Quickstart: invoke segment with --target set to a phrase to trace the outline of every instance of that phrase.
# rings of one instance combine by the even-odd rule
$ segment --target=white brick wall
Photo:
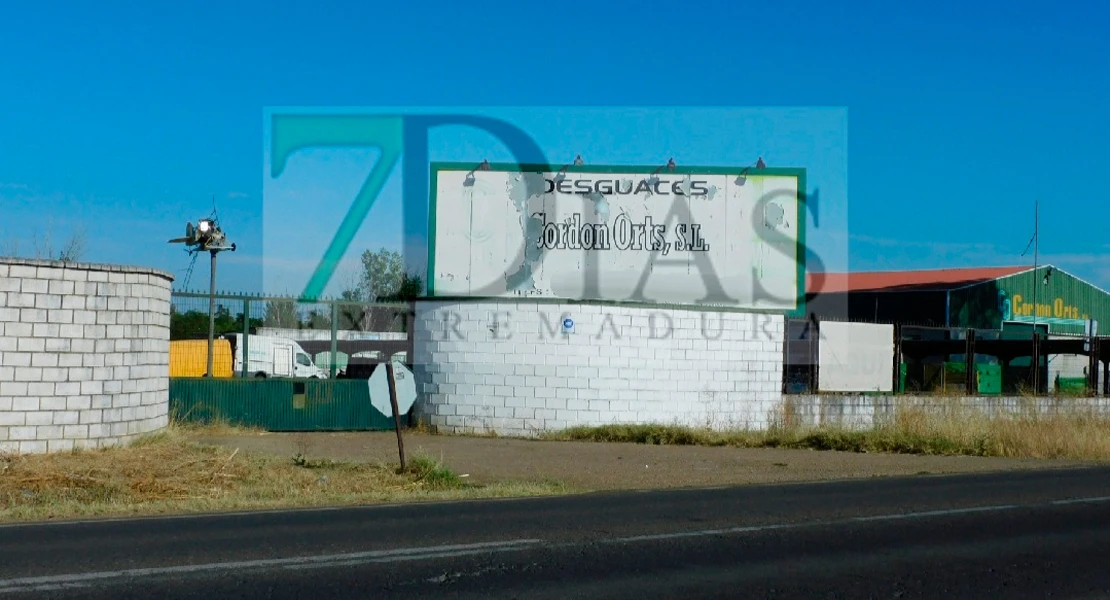
[[[900,410],[911,409],[934,415],[952,415],[979,414],[989,417],[1012,415],[1062,415],[1069,414],[1110,417],[1110,397],[1032,397],[998,396],[991,397],[888,395],[825,394],[821,395],[788,395],[783,398],[783,404],[778,411],[781,416],[789,415],[794,423],[809,426],[826,426],[853,429],[865,429],[891,422]]]
[[[143,268],[0,258],[0,452],[35,453],[114,445],[165,427],[168,422],[168,370],[170,294],[172,275]]]
[[[414,328],[414,372],[418,386],[417,416],[437,429],[457,433],[494,432],[504,435],[528,435],[580,425],[620,423],[660,423],[721,428],[764,427],[781,398],[784,318],[774,315],[571,304],[488,302],[418,302]],[[573,332],[564,334],[561,323],[566,316],[574,321]]]

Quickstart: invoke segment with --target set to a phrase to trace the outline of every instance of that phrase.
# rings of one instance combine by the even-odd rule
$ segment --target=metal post
[[[249,363],[248,356],[250,328],[250,298],[244,298],[243,310],[244,324],[242,335],[241,356],[242,378],[248,377],[248,365]]]
[[[966,336],[965,369],[966,376],[965,385],[965,390],[968,396],[973,396],[978,393],[975,369],[975,345],[976,333],[975,329],[966,329]]]
[[[1102,382],[1103,396],[1110,396],[1110,361],[1104,358],[1104,362],[1102,363],[1103,377]]]
[[[208,344],[207,351],[207,366],[206,377],[213,377],[214,333],[216,272],[217,252],[214,250],[210,252],[211,257],[210,280],[210,295],[209,318]]]
[[[330,378],[334,380],[337,376],[337,361],[338,345],[337,345],[339,313],[338,306],[338,301],[331,302],[331,332],[330,355],[329,363],[330,367]]]
[[[901,326],[898,322],[893,325],[893,338],[894,350],[893,354],[894,366],[892,388],[896,394],[904,392],[901,386],[901,372],[903,359],[901,345]]]
[[[1088,359],[1087,387],[1088,395],[1095,396],[1099,395],[1098,382],[1099,377],[1100,345],[1100,340],[1096,337],[1088,336],[1087,340],[1088,352],[1089,352]]]
[[[1039,242],[1039,199],[1035,199],[1035,217],[1034,250],[1033,291],[1033,306],[1034,304],[1033,316],[1034,356],[1032,357],[1034,365],[1033,378],[1034,397],[1040,394],[1039,384],[1040,378],[1040,359],[1039,336],[1037,326],[1037,320],[1039,309],[1037,302],[1037,296],[1038,284],[1037,277]]]
[[[1039,396],[1040,394],[1039,382],[1040,368],[1040,339],[1039,332],[1034,328],[1033,335],[1033,355],[1031,361],[1033,368],[1033,386],[1034,396]]]
[[[781,386],[783,395],[788,393],[788,376],[789,368],[790,346],[791,333],[790,328],[790,320],[786,319],[784,325],[784,336],[782,366],[782,377]]]
[[[405,470],[406,466],[402,434],[400,420],[395,377],[392,357],[388,357],[386,364],[389,391],[397,438],[401,469]]]
[[[814,317],[814,335],[810,342],[811,381],[812,393],[820,393],[820,367],[819,363],[820,351],[820,323]]]

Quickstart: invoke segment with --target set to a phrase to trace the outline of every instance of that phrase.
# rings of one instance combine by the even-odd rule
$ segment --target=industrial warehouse
[[[936,388],[934,379],[943,371],[927,365],[948,362],[962,365],[964,358],[946,350],[958,348],[961,355],[969,337],[974,344],[974,361],[980,373],[996,373],[998,391],[1010,393],[1031,387],[1050,392],[1093,376],[1094,387],[1106,387],[1105,367],[1087,337],[1099,335],[1099,323],[1110,323],[1110,293],[1052,265],[931,270],[808,274],[806,289],[806,318],[791,322],[791,341],[804,339],[807,324],[829,321],[894,324],[902,347],[902,386]],[[796,372],[802,360],[788,358]],[[1039,358],[1040,370],[1031,369],[1035,357]]]

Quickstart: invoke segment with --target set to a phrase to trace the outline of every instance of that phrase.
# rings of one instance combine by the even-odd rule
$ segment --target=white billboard
[[[657,304],[702,305],[777,311],[794,311],[804,290],[804,169],[678,168],[493,165],[483,171],[459,164],[433,164],[429,274],[429,295],[440,297],[531,297],[572,300],[626,301]]]
[[[889,392],[893,391],[894,325],[862,323],[823,321],[820,325],[818,386],[820,392]]]

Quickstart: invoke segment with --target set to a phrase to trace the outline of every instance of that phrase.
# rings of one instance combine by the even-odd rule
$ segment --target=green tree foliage
[[[317,310],[319,309],[310,311],[304,325],[305,328],[322,330],[326,329],[330,330],[331,324],[331,318],[329,313],[323,310]]]
[[[361,257],[362,268],[358,284],[342,293],[341,297],[346,303],[340,307],[340,328],[369,331],[406,331],[408,310],[397,306],[382,306],[382,304],[404,304],[421,296],[424,290],[423,280],[418,276],[405,272],[402,254],[383,248],[376,252],[367,250]]]
[[[182,312],[171,306],[171,315],[170,334],[172,340],[193,339],[206,338],[208,333],[209,317],[207,310],[192,310]],[[241,312],[233,317],[228,307],[218,304],[215,319],[214,328],[216,336],[243,332],[243,316]],[[251,328],[261,327],[262,319],[251,318]]]
[[[297,308],[297,304],[295,300],[291,299],[284,299],[272,300],[268,302],[265,311],[264,324],[267,327],[280,328],[289,328],[293,329],[300,328],[302,323]]]

